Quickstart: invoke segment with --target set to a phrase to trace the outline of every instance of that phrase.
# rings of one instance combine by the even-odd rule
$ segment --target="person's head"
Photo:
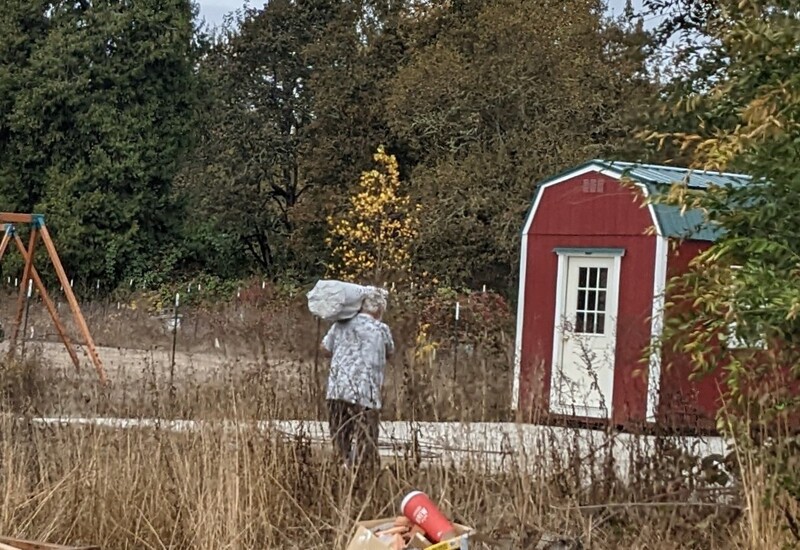
[[[367,293],[363,300],[361,310],[362,312],[380,320],[387,307],[387,301],[384,293],[377,290]]]

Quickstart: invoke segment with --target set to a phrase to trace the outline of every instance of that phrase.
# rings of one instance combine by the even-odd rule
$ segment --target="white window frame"
[[[734,321],[727,325],[725,347],[729,350],[746,350],[748,349],[763,350],[767,349],[767,343],[763,338],[751,346],[748,345],[736,336],[737,323]],[[742,266],[738,265],[731,265],[730,268],[734,273],[734,278],[736,272],[742,269]]]

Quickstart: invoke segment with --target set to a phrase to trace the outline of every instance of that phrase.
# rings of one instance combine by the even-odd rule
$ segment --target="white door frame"
[[[613,329],[616,333],[619,301],[621,262],[626,250],[619,248],[554,248],[558,258],[556,280],[556,298],[554,320],[553,343],[553,351],[550,370],[550,392],[549,409],[551,413],[558,414],[573,415],[573,407],[560,404],[556,381],[559,374],[564,341],[564,329],[562,321],[565,311],[567,290],[566,277],[569,258],[596,258],[613,259],[613,271],[610,275],[609,286],[609,305],[608,310],[609,318],[613,320]],[[610,418],[613,410],[613,392],[609,403],[608,410],[597,409],[590,407],[586,408],[595,413],[592,417],[603,418]],[[612,372],[616,373],[616,349],[614,349]],[[616,348],[616,334],[613,341]]]

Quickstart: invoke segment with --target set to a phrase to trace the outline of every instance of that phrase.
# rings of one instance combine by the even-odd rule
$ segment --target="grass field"
[[[174,384],[170,385],[170,339],[157,322],[140,312],[124,312],[108,306],[88,309],[100,344],[119,348],[107,360],[114,385],[102,391],[94,383],[91,371],[74,374],[59,347],[26,341],[26,360],[3,362],[0,377],[3,413],[0,422],[0,534],[60,542],[97,544],[104,548],[248,549],[265,548],[343,549],[356,519],[395,514],[397,504],[408,489],[420,488],[431,494],[454,519],[477,528],[476,548],[528,549],[560,537],[565,540],[560,548],[661,548],[745,549],[781,548],[795,540],[783,526],[783,506],[767,507],[761,501],[773,481],[760,474],[751,459],[734,460],[740,475],[721,484],[721,471],[710,458],[679,449],[664,439],[644,450],[631,439],[622,473],[616,455],[600,451],[616,436],[599,434],[589,453],[575,430],[574,438],[545,430],[540,440],[508,452],[499,470],[495,459],[479,454],[453,465],[446,454],[426,459],[418,445],[385,456],[379,477],[352,476],[333,465],[326,445],[299,428],[288,435],[276,429],[263,429],[263,421],[320,418],[324,364],[317,362],[314,384],[316,327],[296,310],[269,315],[244,309],[187,315],[181,332]],[[442,352],[437,360],[416,361],[402,318],[394,323],[401,348],[387,387],[386,421],[507,421],[508,357],[478,348],[461,357],[453,374],[451,358]],[[46,423],[36,419],[62,415],[181,418],[199,421],[192,430],[169,430],[166,425],[135,428]],[[32,318],[35,334],[47,334],[38,312]]]

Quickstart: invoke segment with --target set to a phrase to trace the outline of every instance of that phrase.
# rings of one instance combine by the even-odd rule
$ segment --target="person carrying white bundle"
[[[370,287],[364,297],[358,314],[351,318],[334,322],[322,341],[322,351],[332,359],[326,393],[329,415],[330,432],[335,450],[346,467],[362,464],[368,467],[377,465],[379,458],[377,445],[381,404],[381,393],[387,359],[394,353],[394,345],[391,329],[381,320],[387,305],[385,290]]]

